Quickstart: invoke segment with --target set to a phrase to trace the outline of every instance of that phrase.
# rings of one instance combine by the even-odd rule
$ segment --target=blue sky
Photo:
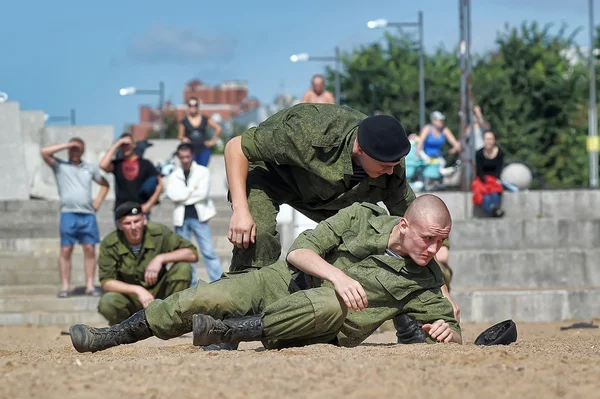
[[[269,104],[278,93],[287,92],[299,97],[308,86],[311,74],[324,71],[325,65],[317,62],[290,63],[289,55],[302,52],[323,56],[332,55],[336,44],[344,51],[382,39],[383,31],[366,29],[368,19],[385,18],[394,22],[416,21],[419,8],[424,12],[426,50],[430,51],[441,45],[452,49],[458,41],[458,0],[433,0],[411,1],[389,0],[361,0],[243,1],[223,0],[214,2],[181,0],[171,3],[153,0],[107,0],[99,2],[65,0],[5,1],[0,16],[0,91],[8,93],[10,100],[21,102],[21,109],[42,109],[50,115],[68,115],[70,108],[76,108],[78,124],[111,124],[119,134],[125,123],[137,121],[139,104],[157,104],[157,96],[118,96],[119,87],[133,86],[144,89],[157,88],[160,80],[165,82],[167,99],[181,104],[184,83],[195,77],[211,85],[224,80],[242,80],[248,82],[250,94]],[[493,48],[497,30],[502,30],[505,23],[518,24],[525,20],[559,24],[565,21],[570,29],[584,27],[577,40],[583,45],[588,45],[587,0],[472,0],[472,30],[474,52]],[[595,20],[600,24],[600,2],[596,7]]]

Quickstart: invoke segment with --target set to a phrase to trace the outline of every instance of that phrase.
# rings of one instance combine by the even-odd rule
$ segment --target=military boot
[[[240,342],[261,340],[263,331],[263,322],[261,316],[249,316],[233,319],[217,320],[210,316],[202,314],[197,314],[193,316],[193,345],[204,347],[208,347],[204,350],[235,350]]]
[[[420,324],[405,314],[400,314],[393,319],[393,322],[396,329],[396,335],[398,339],[398,343],[401,344],[426,343],[427,333],[423,331]]]
[[[149,338],[153,335],[148,325],[146,318],[145,311],[141,310],[122,322],[113,326],[104,328],[96,328],[81,324],[77,324],[70,327],[69,331],[72,343],[75,349],[80,353],[101,351],[118,345],[135,343],[135,342]]]

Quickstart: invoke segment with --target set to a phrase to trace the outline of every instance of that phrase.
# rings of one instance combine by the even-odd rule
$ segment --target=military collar
[[[392,230],[401,218],[398,216],[393,216],[383,215],[375,218],[369,218],[369,222],[374,229],[379,233],[385,233],[389,236],[391,234]]]
[[[142,249],[154,249],[155,247],[154,241],[150,238],[153,234],[153,230],[151,226],[147,225],[144,230],[142,242]],[[120,245],[117,245],[119,255],[123,255],[129,253],[131,244],[128,243],[125,237],[123,232],[119,230],[117,233],[118,237],[118,241]]]

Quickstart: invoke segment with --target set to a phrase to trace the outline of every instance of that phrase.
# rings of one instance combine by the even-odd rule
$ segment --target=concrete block
[[[523,191],[515,193],[509,192],[504,192],[502,196],[502,206],[505,211],[505,217],[511,218],[526,219],[535,218],[543,216],[542,210],[541,193],[540,191]]]
[[[24,143],[21,133],[21,124],[19,103],[13,102],[7,102],[5,103],[0,103],[0,186],[3,188],[0,191],[0,200],[24,200],[29,198],[29,187],[27,171],[23,164],[25,158]]]
[[[42,313],[0,313],[0,326],[19,325],[50,326],[63,326],[67,327],[77,323],[82,323],[90,325],[106,326],[107,322],[98,312],[88,311],[86,312],[64,312]]]
[[[524,239],[523,222],[517,219],[505,218],[501,219],[474,219],[458,221],[453,223],[451,234],[451,249],[484,249],[488,250],[497,249],[519,249]]]
[[[600,285],[600,273],[596,273],[589,270],[589,265],[596,261],[600,260],[597,251],[557,249],[553,250],[514,250],[480,251],[475,250],[465,251],[451,251],[450,258],[450,264],[454,271],[452,287],[459,289],[522,287],[532,288],[545,287],[580,287],[592,285]]]
[[[463,291],[457,290],[452,293],[453,297],[461,308],[461,318],[462,322],[485,323],[493,323],[512,318],[516,322],[555,322],[569,320],[581,320],[585,321],[600,317],[600,287],[585,289],[545,290],[500,290],[478,291]]]
[[[586,190],[550,190],[540,191],[542,206],[542,212],[544,217],[553,218],[587,220],[588,219],[596,219],[600,218],[600,210],[597,205],[600,200],[600,192],[596,190]]]
[[[0,297],[21,296],[48,295],[47,296],[55,295],[59,292],[61,287],[57,284],[53,285],[43,284],[36,284],[34,285],[22,285],[0,286]]]
[[[16,313],[39,312],[47,313],[58,312],[69,312],[96,311],[99,300],[99,297],[80,296],[67,298],[57,298],[55,295],[51,296],[42,296],[0,297],[0,313]]]
[[[30,193],[32,188],[35,174],[39,169],[43,161],[40,155],[40,145],[44,128],[44,111],[20,111],[21,125],[21,129],[24,145],[24,155],[27,177],[28,189]]]

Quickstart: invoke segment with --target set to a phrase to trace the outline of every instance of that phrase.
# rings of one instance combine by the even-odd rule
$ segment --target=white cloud
[[[162,26],[155,26],[145,32],[140,36],[133,39],[128,48],[128,57],[135,61],[143,63],[159,63],[192,64],[205,61],[229,61],[233,56],[236,45],[235,40],[218,34],[204,34],[191,29],[185,29]]]

